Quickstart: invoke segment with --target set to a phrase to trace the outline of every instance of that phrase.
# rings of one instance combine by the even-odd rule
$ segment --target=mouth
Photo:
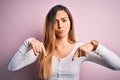
[[[63,33],[65,31],[63,30],[58,30],[59,33]]]

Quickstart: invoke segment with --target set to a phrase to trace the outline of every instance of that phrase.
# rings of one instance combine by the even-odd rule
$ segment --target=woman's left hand
[[[93,50],[94,48],[94,47],[91,43],[87,43],[83,45],[78,48],[74,55],[72,59],[72,61],[76,59],[78,57],[84,56],[87,57],[89,52]]]

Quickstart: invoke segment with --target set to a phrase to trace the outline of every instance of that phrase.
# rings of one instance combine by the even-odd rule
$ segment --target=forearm
[[[102,58],[102,59],[105,63],[102,64],[105,65],[111,65],[109,66],[113,67],[113,69],[118,70],[120,70],[120,59],[116,54],[105,47],[102,45],[100,43],[94,52]]]
[[[34,56],[34,54],[32,50],[28,51],[30,49],[30,45],[29,42],[30,42],[32,38],[30,38],[26,40],[23,44],[18,50],[15,54],[14,56],[9,63],[8,68],[8,70],[13,70],[11,71],[17,70],[35,61],[37,56]]]

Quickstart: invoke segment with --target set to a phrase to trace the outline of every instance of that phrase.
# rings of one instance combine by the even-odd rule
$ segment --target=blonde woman
[[[87,61],[91,61],[99,64],[114,70],[120,70],[120,59],[116,54],[109,50],[98,42],[99,41],[93,40],[87,43],[76,42],[75,37],[74,31],[74,27],[73,20],[71,14],[67,8],[65,6],[61,5],[56,5],[49,11],[46,17],[45,28],[45,32],[44,41],[42,42],[34,38],[30,38],[26,40],[23,44],[18,50],[15,55],[11,60],[8,66],[8,69],[13,71],[18,70],[38,60],[38,63],[40,68],[39,75],[41,79],[46,80],[79,80],[80,78],[79,73],[80,75],[80,66],[83,62]]]

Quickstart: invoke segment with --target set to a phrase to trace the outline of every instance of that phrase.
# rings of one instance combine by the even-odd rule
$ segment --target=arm
[[[8,67],[8,71],[9,70],[13,71],[18,70],[30,64],[31,64],[37,60],[38,54],[36,57],[34,54],[33,49],[30,49],[30,41],[33,39],[31,38],[30,38],[26,40],[23,44],[18,50],[15,54],[14,56],[9,63]]]
[[[97,49],[89,53],[88,57],[87,57],[86,61],[91,61],[99,64],[114,70],[120,70],[120,59],[116,54],[105,47],[103,45],[99,44],[98,43],[98,47],[96,48]]]

